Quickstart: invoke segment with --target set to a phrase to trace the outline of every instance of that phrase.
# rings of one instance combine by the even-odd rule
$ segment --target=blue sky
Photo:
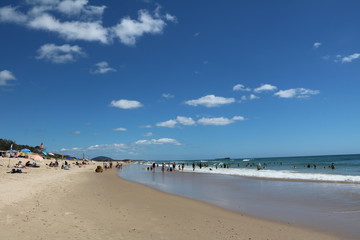
[[[360,66],[359,1],[234,1],[173,1],[131,0],[116,1],[86,0],[28,0],[12,1],[2,0],[0,4],[0,102],[1,112],[0,137],[13,140],[20,144],[38,145],[43,141],[48,151],[92,158],[101,154],[117,159],[207,159],[223,157],[257,157],[359,153],[360,137]]]

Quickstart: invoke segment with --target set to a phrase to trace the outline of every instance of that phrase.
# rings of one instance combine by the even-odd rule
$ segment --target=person
[[[22,168],[23,167],[22,162],[23,161],[19,161],[16,165],[15,167],[18,168]]]
[[[335,168],[334,163],[332,163],[330,167],[330,168],[334,170]]]
[[[261,170],[262,168],[260,162],[257,166],[257,170]]]
[[[192,164],[193,170],[194,172],[195,170],[195,163]]]
[[[98,166],[97,167],[95,170],[96,173],[102,173],[103,171],[103,169],[100,165]]]

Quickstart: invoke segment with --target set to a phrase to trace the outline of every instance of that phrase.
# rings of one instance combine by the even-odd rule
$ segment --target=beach
[[[27,174],[7,174],[8,169],[3,164],[7,161],[2,161],[0,185],[0,239],[247,239],[347,239],[341,237],[300,227],[290,224],[264,220],[221,208],[196,200],[164,193],[146,186],[119,178],[115,169],[108,170],[103,173],[94,173],[97,164],[92,164],[85,167],[72,167],[69,171],[58,169],[48,168],[43,164],[39,169],[24,169]]]

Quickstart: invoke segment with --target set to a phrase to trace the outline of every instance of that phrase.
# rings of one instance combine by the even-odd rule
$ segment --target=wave
[[[200,169],[196,168],[195,172],[204,173],[215,174],[232,175],[246,177],[263,178],[283,180],[293,180],[306,181],[337,182],[360,183],[360,176],[354,175],[341,175],[333,174],[311,173],[301,173],[292,171],[284,170],[261,170],[259,171],[255,169],[215,169],[209,170],[212,168],[204,168]],[[184,171],[193,172],[191,168],[185,168]]]
[[[253,160],[254,159],[244,159],[241,161],[245,162]]]

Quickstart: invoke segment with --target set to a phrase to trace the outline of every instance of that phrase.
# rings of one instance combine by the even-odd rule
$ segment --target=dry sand
[[[6,161],[0,158],[0,192],[0,239],[20,239],[24,240],[55,239],[234,239],[255,240],[268,239],[285,240],[294,239],[319,240],[346,239],[290,225],[253,218],[229,211],[201,202],[160,192],[145,186],[120,179],[116,174],[116,170],[109,170],[103,173],[94,173],[95,165],[88,166],[81,168],[74,167],[69,171],[58,169],[48,168],[43,164],[39,169],[24,169],[28,174],[7,174]]]

